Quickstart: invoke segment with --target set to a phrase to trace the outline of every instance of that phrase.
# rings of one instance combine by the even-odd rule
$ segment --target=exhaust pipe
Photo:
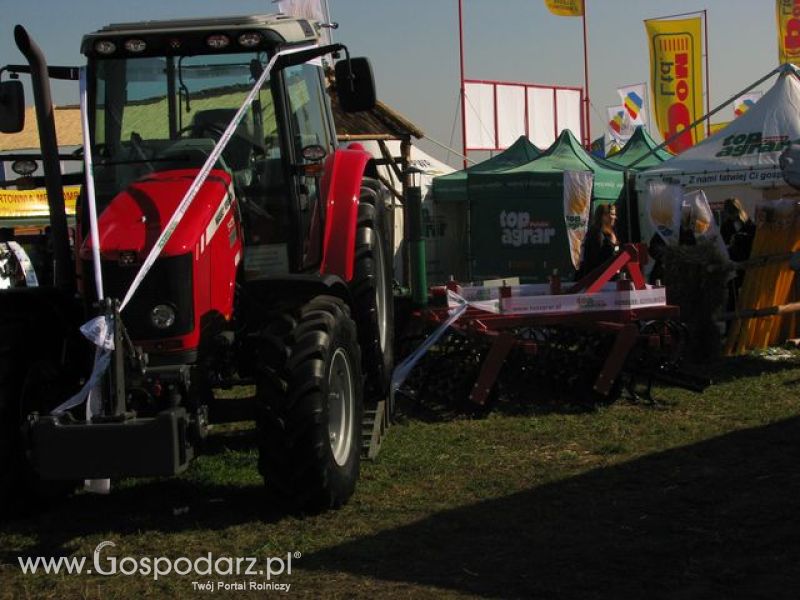
[[[23,26],[17,24],[14,29],[14,36],[17,46],[30,65],[33,90],[47,194],[54,256],[54,285],[68,293],[75,292],[75,279],[71,263],[68,231],[60,163],[53,108],[47,64],[39,47],[31,38]]]

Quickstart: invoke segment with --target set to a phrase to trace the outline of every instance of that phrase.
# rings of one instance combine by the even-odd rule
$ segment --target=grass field
[[[342,510],[305,518],[282,514],[265,503],[249,429],[226,429],[213,436],[209,450],[180,479],[120,481],[111,496],[78,495],[40,515],[3,524],[0,536],[0,597],[45,598],[196,597],[213,596],[193,589],[192,581],[262,582],[265,576],[168,576],[22,575],[17,556],[86,556],[89,568],[96,545],[108,539],[117,545],[103,550],[103,556],[195,558],[207,555],[260,558],[301,552],[292,562],[292,572],[271,580],[291,584],[288,597],[675,598],[797,598],[800,594],[800,357],[775,361],[757,357],[730,360],[708,368],[717,383],[701,395],[665,388],[657,389],[658,406],[622,402],[594,411],[582,411],[565,404],[504,405],[483,419],[441,419],[410,406],[387,438],[378,461],[363,464],[360,484],[354,499]],[[271,592],[219,592],[216,597],[263,597]]]

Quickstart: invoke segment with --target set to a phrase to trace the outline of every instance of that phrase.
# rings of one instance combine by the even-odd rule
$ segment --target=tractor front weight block
[[[185,470],[194,453],[187,435],[190,423],[185,408],[174,408],[162,412],[151,418],[134,418],[117,422],[90,423],[72,422],[65,418],[53,416],[32,416],[29,426],[33,466],[43,480],[69,480],[131,477],[172,476]]]

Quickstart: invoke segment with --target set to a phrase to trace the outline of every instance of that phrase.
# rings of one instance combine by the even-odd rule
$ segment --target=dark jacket
[[[612,257],[619,248],[612,240],[611,236],[599,229],[593,228],[588,229],[584,243],[584,253],[579,275],[583,276],[589,273]]]
[[[723,222],[720,228],[720,233],[724,242],[728,248],[730,259],[737,262],[747,260],[750,255],[756,231],[756,227],[753,221],[749,219],[742,224],[738,219],[734,221],[728,220]]]

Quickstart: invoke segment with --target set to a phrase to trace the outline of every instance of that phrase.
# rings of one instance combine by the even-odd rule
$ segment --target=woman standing
[[[580,276],[586,275],[612,257],[619,250],[619,242],[615,230],[616,216],[616,207],[612,204],[603,204],[596,207],[591,224],[588,228],[584,244],[584,253],[580,271]]]
[[[730,259],[737,262],[748,260],[755,234],[756,227],[745,211],[739,199],[731,196],[724,201],[720,233],[725,244],[728,248]]]

